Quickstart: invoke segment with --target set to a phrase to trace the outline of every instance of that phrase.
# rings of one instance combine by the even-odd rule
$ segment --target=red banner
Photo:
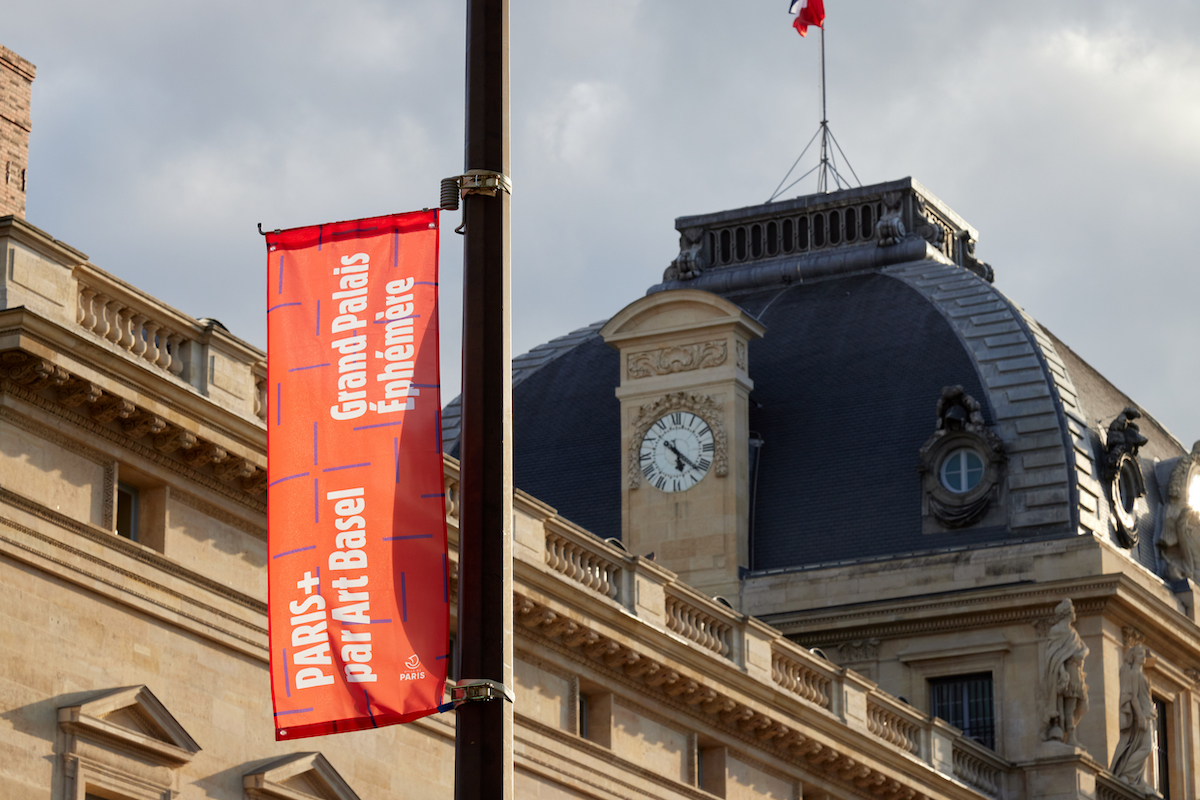
[[[437,261],[439,232],[435,210],[294,229],[268,234],[268,512],[270,663],[277,740],[293,739],[405,722],[434,713],[443,696],[448,665],[449,596],[439,390]]]

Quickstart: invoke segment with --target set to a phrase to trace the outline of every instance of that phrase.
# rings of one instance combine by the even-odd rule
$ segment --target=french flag
[[[789,13],[795,16],[793,26],[802,37],[807,35],[808,26],[811,25],[823,28],[823,22],[825,18],[825,13],[823,0],[789,0]]]

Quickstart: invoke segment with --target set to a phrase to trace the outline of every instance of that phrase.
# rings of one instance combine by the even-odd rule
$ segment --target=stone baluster
[[[146,336],[144,326],[148,319],[143,315],[135,313],[131,318],[131,327],[132,345],[129,351],[135,356],[142,357],[146,350]]]
[[[79,296],[79,305],[77,313],[77,322],[88,331],[94,326],[95,320],[92,308],[93,299],[97,292],[81,284]]]
[[[181,349],[183,342],[183,335],[173,333],[169,337],[169,344],[170,362],[167,368],[170,373],[178,377],[182,374],[184,367]]]
[[[122,312],[127,308],[124,304],[114,300],[110,302],[106,312],[108,320],[108,331],[105,336],[107,340],[118,345],[123,337],[123,333],[122,329],[123,325]]]
[[[135,341],[131,330],[134,313],[132,308],[126,307],[123,314],[119,319],[120,336],[116,343],[125,350],[130,350]]]
[[[171,331],[164,327],[159,327],[159,340],[158,357],[154,363],[161,368],[165,370],[169,368],[172,358],[169,342],[173,335]]]
[[[142,357],[151,364],[156,363],[159,357],[159,350],[160,344],[158,334],[160,326],[152,320],[148,320],[145,327],[146,347]]]
[[[105,312],[108,324],[108,328],[104,338],[115,344],[119,342],[122,337],[122,333],[121,329],[122,321],[121,313],[125,306],[118,301],[113,300],[109,302]]]
[[[102,293],[98,292],[94,300],[95,325],[91,330],[102,338],[107,338],[109,330],[109,321],[107,307],[112,301],[111,299]]]

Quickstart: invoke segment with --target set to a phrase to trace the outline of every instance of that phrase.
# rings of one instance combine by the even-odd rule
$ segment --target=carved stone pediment
[[[146,686],[132,686],[101,692],[78,704],[59,708],[58,720],[61,727],[77,739],[92,739],[105,742],[108,746],[160,765],[174,767],[190,761],[202,749]]]
[[[311,797],[315,800],[358,800],[358,796],[319,751],[293,754],[268,763],[245,775],[242,781],[246,795],[253,800],[298,800]]]

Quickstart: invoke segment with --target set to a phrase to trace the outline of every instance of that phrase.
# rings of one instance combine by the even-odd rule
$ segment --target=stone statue
[[[984,423],[980,403],[966,393],[961,385],[943,387],[937,406],[937,429],[956,430],[968,429],[977,432],[983,431]]]
[[[1195,506],[1200,502],[1200,498],[1193,499],[1190,494],[1195,490],[1200,495],[1200,489],[1193,490],[1193,483],[1200,487],[1200,441],[1196,441],[1189,455],[1181,458],[1172,471],[1168,485],[1168,498],[1162,532],[1157,544],[1163,560],[1166,577],[1171,580],[1189,579],[1200,585],[1200,512]]]
[[[1110,770],[1115,776],[1140,789],[1149,790],[1150,786],[1144,782],[1144,769],[1146,760],[1152,752],[1152,724],[1156,717],[1156,713],[1144,669],[1146,655],[1145,646],[1138,644],[1127,650],[1120,672],[1120,737]]]
[[[1064,599],[1056,608],[1050,621],[1041,681],[1040,704],[1042,711],[1042,738],[1046,741],[1058,741],[1073,746],[1079,746],[1075,733],[1079,721],[1086,712],[1088,705],[1088,689],[1083,665],[1090,651],[1073,626],[1075,615],[1072,600]]]
[[[1174,519],[1168,519],[1165,523],[1158,544],[1162,554],[1168,579],[1175,580],[1186,578],[1200,585],[1200,511],[1184,507]]]
[[[1122,456],[1127,454],[1132,457],[1136,457],[1140,446],[1147,444],[1148,439],[1140,433],[1139,426],[1133,421],[1141,417],[1140,411],[1131,406],[1126,408],[1110,423],[1107,434],[1105,462],[1105,478],[1111,481],[1117,474]]]
[[[702,244],[704,231],[700,228],[688,228],[680,232],[680,253],[665,271],[663,278],[664,282],[676,280],[691,280],[702,274],[707,266]]]

